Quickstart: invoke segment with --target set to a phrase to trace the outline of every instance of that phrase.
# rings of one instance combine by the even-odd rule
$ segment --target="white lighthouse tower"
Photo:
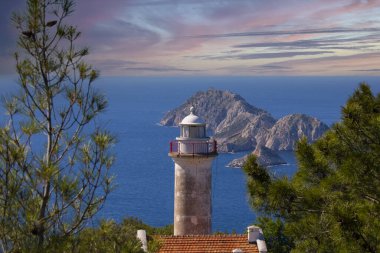
[[[217,155],[216,141],[212,140],[206,136],[206,123],[199,117],[194,114],[194,108],[191,106],[189,115],[184,118],[180,124],[180,136],[170,143],[170,151],[169,155],[173,160],[175,164],[174,221],[174,235],[186,235],[207,234],[211,234],[211,188],[212,162]]]

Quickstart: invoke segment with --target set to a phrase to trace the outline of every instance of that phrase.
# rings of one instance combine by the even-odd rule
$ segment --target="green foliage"
[[[56,242],[63,241],[82,230],[87,223],[102,206],[107,196],[112,189],[112,177],[109,171],[114,160],[110,149],[115,142],[114,138],[106,131],[99,128],[94,120],[108,106],[104,96],[94,89],[93,84],[99,74],[83,59],[88,53],[88,48],[79,48],[74,44],[80,35],[75,26],[65,24],[65,20],[73,11],[74,2],[70,0],[27,0],[27,9],[25,13],[13,14],[13,21],[19,33],[19,52],[15,54],[20,92],[16,95],[4,99],[4,105],[9,121],[0,131],[0,252],[42,252]]]
[[[137,230],[142,229],[147,230],[148,248],[148,252],[153,253],[159,251],[160,244],[158,240],[155,240],[155,235],[173,235],[173,226],[169,225],[164,227],[155,228],[143,223],[142,221],[135,218],[126,218],[120,224],[112,220],[101,220],[96,227],[88,227],[76,234],[65,237],[55,236],[53,235],[48,238],[43,252],[50,253],[54,253],[58,252],[63,253],[85,253],[89,252],[94,253],[143,253],[141,242],[136,238]],[[31,247],[21,249],[20,252],[37,253],[41,252],[40,248],[31,246]]]
[[[313,144],[308,144],[305,138],[298,143],[296,152],[299,165],[299,169],[292,179],[272,177],[267,170],[255,164],[254,158],[249,159],[244,167],[248,178],[248,187],[254,209],[273,217],[280,219],[269,223],[277,224],[277,228],[272,226],[268,226],[268,220],[263,223],[264,235],[268,234],[269,238],[268,245],[271,252],[380,252],[380,182],[380,94],[374,97],[368,85],[362,83],[342,109],[342,121],[336,124],[319,140]],[[288,239],[275,242],[271,238],[278,238],[283,236]]]
[[[243,169],[247,176],[247,185],[249,192],[255,192],[255,195],[251,195],[251,200],[253,207],[261,211],[266,211],[266,206],[263,200],[267,198],[267,193],[271,183],[271,179],[269,174],[264,167],[258,165],[256,161],[256,157],[253,155],[249,155],[246,162],[243,166]]]
[[[269,246],[270,252],[274,252],[281,253],[289,252],[293,246],[293,243],[291,239],[285,235],[285,226],[283,222],[279,219],[274,219],[267,217],[258,217],[258,222],[257,226],[258,226],[263,229],[263,231],[265,238],[266,244]]]
[[[98,228],[87,228],[82,231],[78,237],[78,240],[75,252],[81,253],[88,252],[111,253],[115,252],[136,253],[143,253],[140,241],[136,237],[136,231],[132,226],[128,226],[125,224],[119,225],[112,221],[102,221]]]

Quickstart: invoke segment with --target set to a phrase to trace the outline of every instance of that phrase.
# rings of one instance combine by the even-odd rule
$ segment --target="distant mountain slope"
[[[294,114],[286,116],[277,121],[266,111],[248,104],[242,97],[229,91],[223,91],[214,89],[210,89],[204,92],[202,91],[196,93],[183,104],[167,113],[160,122],[163,126],[177,126],[182,119],[188,115],[190,106],[195,106],[195,113],[206,121],[208,129],[212,131],[214,137],[218,142],[218,152],[233,152],[253,150],[258,146],[264,146],[273,150],[293,150],[297,141],[304,136],[311,142],[319,138],[329,127],[316,118],[301,114]]]
[[[236,115],[236,114],[259,115],[264,113],[268,114],[264,110],[257,108],[249,104],[240,96],[232,92],[213,89],[210,89],[205,92],[199,91],[191,97],[182,105],[170,111],[161,119],[160,123],[165,126],[177,126],[183,118],[189,114],[189,107],[194,106],[196,114],[204,119],[207,123],[207,127],[215,132],[221,131],[226,125],[230,125]]]
[[[315,141],[322,136],[325,131],[328,130],[328,126],[314,117],[312,117],[302,114],[291,114],[293,115],[288,115],[278,120],[270,130],[268,134],[265,139],[265,146],[273,150],[294,150],[297,141],[303,137],[305,137],[311,142]]]

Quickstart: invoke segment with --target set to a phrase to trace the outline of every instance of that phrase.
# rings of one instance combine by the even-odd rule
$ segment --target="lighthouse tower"
[[[184,118],[180,124],[180,136],[170,143],[170,151],[169,155],[173,160],[175,164],[174,221],[174,235],[186,235],[211,234],[211,188],[212,162],[217,155],[216,141],[212,140],[206,136],[206,123],[199,117],[194,114],[194,108],[191,106],[189,115]]]

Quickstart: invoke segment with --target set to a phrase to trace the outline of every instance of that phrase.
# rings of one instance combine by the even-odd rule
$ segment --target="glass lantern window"
[[[182,126],[181,137],[189,138],[187,137],[189,137],[189,127],[187,126]]]
[[[181,126],[181,131],[180,133],[181,137],[186,138],[205,138],[206,134],[205,126]]]
[[[199,136],[200,138],[204,138],[206,136],[205,131],[205,127],[203,126],[201,127],[199,127]]]
[[[189,137],[192,138],[198,138],[198,130],[196,126],[190,126],[190,133]]]

